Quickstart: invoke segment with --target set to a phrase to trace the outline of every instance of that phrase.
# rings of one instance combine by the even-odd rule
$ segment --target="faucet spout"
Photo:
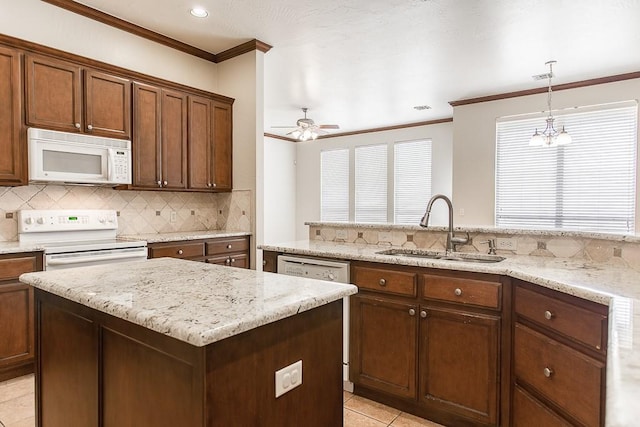
[[[424,215],[420,222],[420,226],[427,228],[432,208],[435,201],[439,199],[444,200],[448,207],[448,229],[446,247],[446,251],[447,253],[455,251],[455,246],[459,244],[465,244],[469,242],[469,237],[467,232],[467,237],[455,237],[453,231],[453,206],[451,200],[446,196],[442,194],[437,194],[432,196],[427,205],[427,207]]]

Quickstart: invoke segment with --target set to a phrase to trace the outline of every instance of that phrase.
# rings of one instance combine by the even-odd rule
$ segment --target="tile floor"
[[[344,427],[441,427],[440,425],[411,415],[370,400],[344,392]],[[35,427],[34,408],[34,375],[28,375],[0,383],[0,420],[3,427]]]

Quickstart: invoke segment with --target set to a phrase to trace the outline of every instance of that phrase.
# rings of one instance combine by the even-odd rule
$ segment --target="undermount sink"
[[[504,260],[505,258],[500,256],[494,255],[474,253],[458,253],[460,252],[449,253],[433,251],[409,249],[390,249],[388,250],[376,252],[377,254],[412,258],[419,258],[443,260],[463,262],[486,263],[496,263]]]

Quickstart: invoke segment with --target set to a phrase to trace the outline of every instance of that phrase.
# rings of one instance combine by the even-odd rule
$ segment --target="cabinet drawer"
[[[423,290],[423,298],[484,307],[500,310],[501,306],[501,297],[502,287],[501,283],[482,280],[462,278],[444,277],[428,275],[424,275]]]
[[[240,238],[227,239],[215,240],[206,242],[206,255],[214,255],[231,253],[247,251],[249,248],[249,243],[248,238],[244,237]]]
[[[417,293],[417,274],[414,273],[358,266],[353,266],[351,270],[351,282],[360,288],[372,291],[416,297]]]
[[[516,381],[527,383],[543,396],[556,404],[577,420],[588,426],[601,426],[601,394],[604,381],[604,364],[562,344],[523,325],[516,323],[514,341],[514,361]]]
[[[205,261],[207,263],[236,267],[241,268],[249,268],[248,256],[245,254],[236,254],[227,256],[226,255],[213,257],[207,257]]]
[[[541,325],[558,332],[598,350],[604,350],[606,346],[606,316],[575,306],[571,304],[519,286],[515,290],[515,309],[516,313]]]
[[[184,242],[182,243],[157,245],[149,246],[149,252],[150,258],[166,257],[183,258],[199,257],[204,256],[204,242]]]
[[[529,394],[520,388],[516,386],[514,390],[513,401],[513,419],[512,426],[517,427],[536,427],[540,426],[551,427],[571,427],[571,425],[555,413]]]
[[[0,280],[5,280],[16,279],[23,273],[37,271],[37,256],[27,256],[29,257],[10,258],[0,259]]]

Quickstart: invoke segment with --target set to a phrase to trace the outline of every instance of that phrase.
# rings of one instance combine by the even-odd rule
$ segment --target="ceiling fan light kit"
[[[563,126],[561,131],[556,130],[554,123],[555,119],[552,115],[551,103],[552,97],[552,90],[551,81],[554,76],[553,71],[553,66],[557,61],[551,60],[544,64],[549,66],[549,72],[544,74],[532,76],[536,80],[548,79],[548,95],[547,99],[548,115],[546,122],[546,126],[543,132],[539,133],[537,129],[536,129],[529,142],[529,146],[535,146],[550,147],[566,145],[571,143],[572,139]]]
[[[286,134],[289,136],[300,141],[316,140],[321,134],[326,134],[327,132],[323,129],[339,129],[339,125],[317,125],[311,118],[307,118],[307,114],[308,108],[304,107],[302,109],[304,117],[297,120],[296,124],[297,128]],[[272,126],[272,128],[290,128],[293,126]]]

